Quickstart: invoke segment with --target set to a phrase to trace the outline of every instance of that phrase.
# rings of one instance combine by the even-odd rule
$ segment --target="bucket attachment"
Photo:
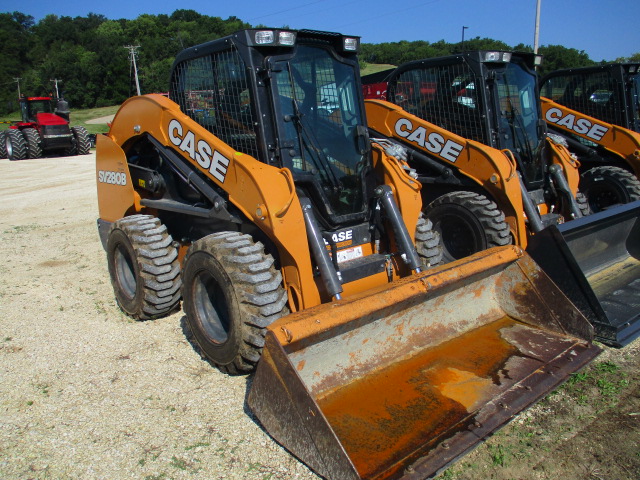
[[[533,236],[526,250],[594,326],[597,339],[611,346],[621,347],[629,343],[640,335],[640,201],[611,208],[561,225],[551,226]]]
[[[590,324],[521,248],[510,246],[491,249],[342,301],[319,306],[283,317],[268,328],[266,344],[248,396],[248,405],[272,437],[322,477],[337,480],[424,479],[436,474],[592,360],[601,350],[590,343],[594,331]]]

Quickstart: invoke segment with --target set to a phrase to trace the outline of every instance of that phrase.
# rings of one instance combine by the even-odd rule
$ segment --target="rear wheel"
[[[4,159],[7,158],[6,143],[6,133],[7,132],[4,131],[0,132],[0,159]]]
[[[117,302],[121,309],[128,315],[136,319],[143,320],[160,317],[171,313],[179,305],[181,280],[178,252],[166,228],[157,218],[147,215],[133,215],[116,221],[111,228],[107,242],[107,254],[109,271]]]
[[[21,160],[27,158],[27,147],[25,139],[21,131],[17,129],[10,129],[6,131],[5,140],[7,155],[10,160]]]
[[[580,189],[586,196],[588,200],[589,206],[592,212],[598,212],[614,205],[632,202],[640,199],[640,181],[630,172],[620,167],[608,166],[594,167],[581,175]]]
[[[40,158],[42,155],[42,149],[40,136],[35,128],[27,128],[23,130],[23,134],[26,140],[27,148],[27,157],[33,159]]]
[[[85,155],[90,153],[91,144],[88,132],[85,128],[80,126],[76,126],[71,128],[75,141],[75,146],[74,150],[75,154],[80,155]]]
[[[232,374],[251,372],[260,358],[265,339],[266,327],[284,314],[288,313],[286,293],[283,288],[281,273],[275,269],[273,256],[265,253],[262,244],[256,243],[250,235],[233,232],[219,232],[200,239],[191,246],[184,262],[182,295],[184,309],[190,329],[203,354],[222,371]]]
[[[447,263],[492,247],[508,245],[512,243],[509,227],[505,221],[504,213],[499,209],[495,203],[483,195],[477,193],[465,191],[459,191],[446,194],[436,199],[428,205],[425,211],[426,217],[433,222],[434,230],[440,234],[443,246],[443,262]]]

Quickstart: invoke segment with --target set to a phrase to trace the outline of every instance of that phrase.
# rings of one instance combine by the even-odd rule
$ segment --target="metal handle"
[[[290,190],[290,194],[288,199],[283,207],[277,212],[275,214],[276,217],[280,218],[285,215],[292,203],[295,196],[295,187],[293,179],[290,170],[286,168],[283,168],[278,171],[287,179],[287,182]]]

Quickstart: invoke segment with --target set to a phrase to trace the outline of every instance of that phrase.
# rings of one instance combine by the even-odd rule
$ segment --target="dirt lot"
[[[54,158],[13,162],[0,159],[0,356],[1,362],[0,479],[312,479],[317,477],[283,450],[252,420],[245,403],[248,377],[226,377],[202,360],[185,337],[181,312],[157,321],[135,322],[122,315],[115,303],[95,225],[97,210],[93,154],[80,157]],[[588,368],[441,475],[445,479],[640,479],[640,341],[622,350],[607,350]]]

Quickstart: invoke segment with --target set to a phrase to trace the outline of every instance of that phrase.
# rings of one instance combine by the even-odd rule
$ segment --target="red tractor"
[[[59,151],[66,155],[84,155],[89,153],[91,144],[87,130],[81,126],[70,127],[68,103],[63,99],[58,100],[54,111],[52,97],[21,97],[20,102],[22,121],[16,123],[3,133],[3,144],[5,148],[0,150],[4,154],[11,160],[19,160],[27,158],[40,158],[44,152]]]

